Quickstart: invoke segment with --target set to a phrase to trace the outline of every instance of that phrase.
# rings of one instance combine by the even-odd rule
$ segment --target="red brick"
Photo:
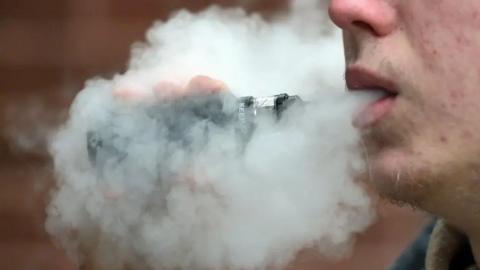
[[[96,76],[110,77],[112,72],[105,68],[56,68],[58,67],[48,68],[6,66],[0,65],[0,73],[3,77],[0,81],[0,111],[10,104],[22,104],[38,102],[42,103],[50,109],[54,109],[57,107],[67,107],[76,93],[83,88],[86,79]]]
[[[146,19],[119,19],[115,20],[100,18],[102,19],[73,19],[68,22],[67,29],[68,34],[67,39],[68,54],[66,56],[67,65],[71,66],[87,68],[94,67],[101,67],[107,70],[116,69],[119,73],[126,64],[128,60],[131,46],[133,42],[143,40],[146,31],[151,25],[153,21]]]
[[[26,159],[41,159],[47,155],[38,151],[45,147],[40,145],[31,152],[26,152],[17,144],[16,135],[37,140],[42,140],[41,136],[43,127],[54,127],[66,120],[68,109],[76,93],[83,88],[85,80],[96,75],[110,76],[109,72],[105,72],[100,69],[72,69],[50,68],[20,67],[0,66],[0,74],[5,75],[0,82],[0,128],[0,166],[6,162],[10,163],[21,162]]]
[[[36,240],[48,239],[44,229],[45,207],[47,203],[48,190],[53,186],[53,178],[41,163],[30,163],[25,162],[14,167],[8,168],[2,167],[0,173],[0,221],[0,242],[10,239],[23,239],[27,240],[38,239]]]
[[[27,92],[27,93],[40,95],[49,94],[51,88],[62,84],[62,75],[64,72],[62,68],[42,67],[16,66],[10,65],[0,65],[0,72],[2,75],[2,80],[0,80],[0,89],[2,89],[2,98],[6,98],[5,92],[15,93],[16,95],[21,94],[18,92]]]
[[[64,0],[44,0],[40,1],[24,0],[0,0],[0,18],[20,18],[37,19],[41,19],[64,18],[66,14],[68,1]]]
[[[54,68],[49,69],[10,67],[0,66],[0,73],[4,75],[0,83],[0,126],[0,168],[5,164],[13,164],[21,162],[25,159],[41,159],[45,154],[43,145],[39,144],[34,145],[34,149],[30,149],[26,152],[17,142],[17,136],[42,143],[44,142],[43,131],[45,127],[51,127],[55,126],[65,118],[65,111],[70,103],[74,93],[67,91],[67,84],[63,77],[65,72],[60,69]],[[75,89],[79,89],[81,84],[77,81]]]
[[[110,15],[114,18],[121,19],[130,18],[143,18],[151,20],[158,19],[165,19],[171,9],[171,6],[180,1],[167,1],[145,0],[139,0],[134,2],[127,0],[109,0],[110,6]],[[190,1],[192,3],[203,2],[201,1]]]
[[[68,2],[68,9],[67,13],[69,18],[93,18],[91,17],[104,18],[111,16],[110,12],[111,8],[111,0],[63,0]]]
[[[250,0],[246,2],[250,3],[248,4],[246,9],[250,11],[257,11],[267,15],[270,15],[277,11],[279,11],[286,10],[288,5],[288,0],[264,0],[260,1]]]
[[[30,241],[14,241],[12,242],[0,242],[0,269],[24,270],[30,269],[41,270],[73,270],[77,269],[72,262],[65,255],[63,251],[56,247],[49,241],[36,242]]]
[[[127,61],[132,43],[143,39],[146,31],[152,24],[154,20],[146,19],[123,19],[111,20],[107,18],[75,18],[65,21],[45,21],[23,20],[6,20],[0,24],[0,37],[2,37],[2,46],[0,50],[0,65],[5,66],[29,67],[90,68],[100,68],[104,70],[121,69]]]
[[[63,66],[66,51],[65,42],[65,32],[62,20],[30,20],[4,19],[0,24],[0,36],[2,40],[2,45],[0,51],[0,62],[2,65],[21,66],[36,66],[40,67],[51,66]]]
[[[214,0],[216,1],[208,0],[191,1],[189,0],[181,0],[164,2],[153,0],[141,0],[137,1],[133,4],[128,0],[111,0],[111,15],[117,18],[134,17],[145,17],[160,19],[165,19],[173,11],[180,9],[186,9],[194,11],[198,11],[207,7],[210,5],[215,4],[222,6],[240,6],[252,11],[252,10],[264,12],[275,10],[280,8],[284,8],[287,1],[283,0]]]
[[[4,37],[0,54],[0,63],[5,65],[24,66],[88,67],[114,67],[118,69],[124,66],[128,58],[131,44],[136,41],[143,40],[145,32],[154,21],[166,17],[171,10],[186,7],[196,10],[206,6],[211,1],[178,1],[163,3],[152,0],[139,0],[134,4],[127,0],[117,0],[106,3],[106,0],[100,1],[96,5],[92,2],[91,12],[88,5],[81,2],[70,0],[69,4],[68,17],[60,20],[10,19],[4,19],[0,25],[0,37]],[[274,7],[282,6],[282,2],[265,1],[249,3],[250,9],[258,9],[265,10]],[[233,1],[216,1],[225,5]],[[112,17],[108,18],[106,12],[110,13]],[[99,11],[95,6],[100,6]]]

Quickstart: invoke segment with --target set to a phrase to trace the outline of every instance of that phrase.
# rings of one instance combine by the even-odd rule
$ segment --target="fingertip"
[[[136,102],[148,100],[150,96],[150,94],[131,87],[118,87],[113,90],[113,95],[115,99],[126,102]]]
[[[207,94],[209,94],[218,93],[226,90],[227,86],[223,81],[211,78],[211,77],[203,75],[199,75],[192,78],[186,87],[188,92]]]
[[[134,95],[134,91],[130,88],[127,88],[123,87],[121,88],[117,88],[113,90],[113,96],[117,99],[123,100],[127,100],[132,96]]]

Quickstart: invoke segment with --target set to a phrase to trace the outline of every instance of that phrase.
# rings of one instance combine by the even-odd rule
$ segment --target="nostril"
[[[365,30],[377,36],[379,35],[371,25],[362,21],[353,21],[352,24],[353,25],[358,28]]]
[[[330,0],[329,14],[334,23],[345,31],[364,33],[377,37],[383,37],[392,33],[397,28],[397,11],[394,5],[390,1],[380,0]]]

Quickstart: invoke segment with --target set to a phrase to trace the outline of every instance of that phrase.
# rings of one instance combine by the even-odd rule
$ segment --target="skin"
[[[394,200],[414,205],[446,220],[467,235],[472,245],[477,262],[480,262],[480,158],[480,60],[480,0],[331,0],[329,11],[331,19],[343,30],[346,63],[347,67],[357,65],[370,69],[394,82],[399,93],[389,114],[376,123],[362,130],[368,158],[370,178],[382,195]]]

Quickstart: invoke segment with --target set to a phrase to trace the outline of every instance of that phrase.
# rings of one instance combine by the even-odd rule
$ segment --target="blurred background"
[[[56,248],[44,230],[45,207],[48,201],[49,191],[54,185],[51,163],[46,150],[46,141],[52,130],[66,119],[68,108],[75,95],[83,86],[86,79],[96,76],[108,77],[125,69],[132,42],[143,40],[144,34],[155,20],[167,19],[169,13],[180,8],[196,11],[214,3],[224,6],[241,6],[250,11],[257,11],[266,16],[287,8],[287,0],[224,0],[218,1],[196,0],[42,0],[0,0],[0,269],[37,270],[68,270],[76,268],[60,249]],[[324,263],[311,252],[305,251],[290,268],[295,270],[320,269],[385,269],[415,236],[426,221],[426,217],[407,208],[400,208],[380,202],[378,206],[379,216],[377,223],[368,231],[361,235],[352,258],[338,263]]]

